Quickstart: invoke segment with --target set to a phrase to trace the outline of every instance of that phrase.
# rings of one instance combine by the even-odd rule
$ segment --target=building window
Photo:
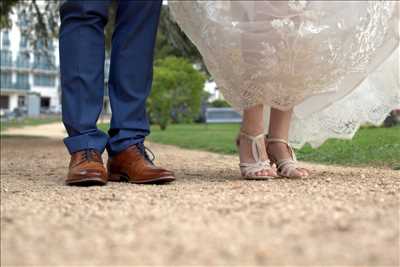
[[[0,52],[1,56],[0,63],[1,63],[1,67],[11,67],[12,65],[12,52],[10,50],[2,49]]]
[[[55,85],[55,77],[54,75],[42,74],[38,74],[34,75],[34,84],[35,86],[39,86],[54,87]]]
[[[36,52],[34,56],[34,68],[46,70],[50,70],[55,69],[55,56],[53,55],[47,55]]]
[[[50,98],[48,97],[42,97],[41,100],[41,108],[50,108]]]
[[[9,89],[12,88],[12,74],[10,73],[6,73],[2,72],[0,75],[0,82],[1,88],[5,88]]]
[[[54,44],[52,40],[49,40],[47,44],[47,48],[50,52],[54,52]]]
[[[4,31],[3,34],[2,43],[3,47],[8,48],[10,45],[9,33],[8,31]]]
[[[23,35],[21,35],[20,44],[20,48],[22,49],[26,49],[28,46],[28,40],[27,36]]]
[[[27,52],[19,52],[18,57],[17,55],[17,60],[16,64],[18,68],[29,68],[30,66],[30,54]]]
[[[29,79],[29,74],[23,73],[17,73],[17,79],[15,87],[17,89],[28,90],[30,88]]]
[[[9,96],[5,95],[1,95],[0,98],[0,109],[9,109]]]
[[[17,24],[22,31],[27,30],[27,29],[29,22],[27,18],[27,16],[25,12],[19,12],[18,15],[18,19]]]
[[[24,107],[25,105],[25,96],[18,96],[18,107]]]

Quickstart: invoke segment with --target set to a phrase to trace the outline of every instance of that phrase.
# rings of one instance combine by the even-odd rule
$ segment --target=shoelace
[[[137,146],[140,151],[143,155],[147,161],[148,161],[152,164],[154,164],[155,156],[153,152],[147,147],[142,143],[138,144],[137,145]],[[150,153],[150,157],[149,155]]]
[[[88,161],[98,161],[100,160],[96,157],[96,153],[94,149],[88,149],[83,151],[85,152],[82,154],[83,158],[83,160]]]

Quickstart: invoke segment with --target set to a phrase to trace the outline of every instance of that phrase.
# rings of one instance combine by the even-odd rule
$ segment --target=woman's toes
[[[261,170],[263,171],[259,171],[254,174],[259,177],[270,176],[275,176],[273,172],[270,170]]]
[[[304,177],[305,175],[305,177],[310,175],[310,171],[306,169],[301,169],[303,174]]]
[[[264,170],[264,174],[265,176],[269,176],[273,177],[277,176],[275,172],[271,169],[269,170]]]
[[[299,176],[301,176],[303,178],[307,177],[309,174],[309,172],[305,169],[298,169]]]
[[[303,174],[301,170],[297,169],[296,169],[293,171],[292,172],[289,177],[295,178],[299,178],[303,177]]]

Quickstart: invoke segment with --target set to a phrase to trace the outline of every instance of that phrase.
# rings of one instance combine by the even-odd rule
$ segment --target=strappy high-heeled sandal
[[[270,179],[278,177],[274,175],[257,175],[257,173],[264,171],[273,170],[269,160],[261,160],[261,152],[263,148],[261,142],[265,141],[264,140],[264,133],[257,136],[252,136],[247,134],[243,132],[240,132],[236,142],[238,149],[240,144],[239,139],[241,135],[251,141],[252,151],[252,155],[255,161],[254,163],[245,163],[241,162],[239,165],[241,172],[242,177],[245,179],[257,180],[258,179]]]
[[[299,179],[300,178],[305,178],[309,176],[309,172],[307,169],[301,168],[298,165],[298,164],[295,153],[293,149],[287,141],[283,139],[274,138],[270,138],[266,135],[266,148],[268,156],[271,161],[271,163],[276,165],[278,175],[282,176],[282,177]],[[282,143],[286,145],[288,150],[290,154],[290,158],[288,159],[278,159],[271,153],[270,153],[268,148],[270,143]],[[294,175],[293,172],[295,171],[299,172],[299,170],[304,170],[308,173],[305,175]]]

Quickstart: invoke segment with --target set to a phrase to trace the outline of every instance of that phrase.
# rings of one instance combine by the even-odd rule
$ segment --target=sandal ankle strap
[[[283,139],[275,138],[271,138],[267,136],[266,135],[266,140],[270,143],[283,143],[289,146],[290,146],[287,140]]]
[[[257,163],[262,161],[261,158],[261,152],[263,149],[263,147],[261,147],[260,140],[263,140],[264,138],[264,134],[260,134],[255,136],[250,135],[242,131],[239,134],[239,135],[244,137],[251,141],[252,151],[252,155],[254,159]]]
[[[256,141],[260,139],[264,138],[264,134],[263,133],[255,136],[250,135],[242,131],[240,131],[239,135],[242,136],[243,136],[252,141]]]
[[[289,144],[287,140],[278,138],[271,138],[266,135],[266,141],[269,143],[281,143],[285,144],[288,148],[290,152],[292,159],[295,162],[297,162],[297,158],[295,153],[293,149],[290,144]]]

